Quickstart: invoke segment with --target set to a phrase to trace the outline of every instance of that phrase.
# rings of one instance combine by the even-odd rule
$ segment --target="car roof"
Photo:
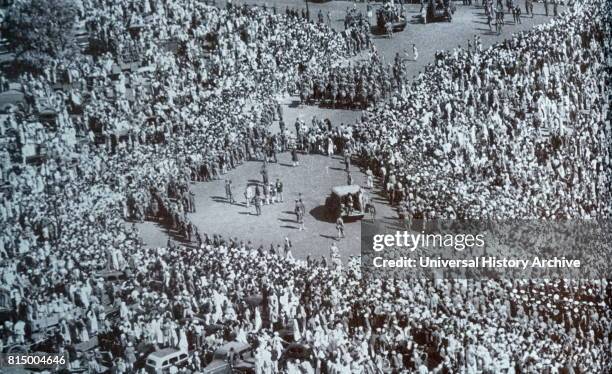
[[[95,272],[95,276],[98,277],[120,277],[125,275],[126,274],[122,271],[104,271],[96,273]]]
[[[289,343],[285,349],[286,350],[296,348],[307,350],[311,349],[309,345],[300,343]]]
[[[170,355],[180,352],[178,349],[172,348],[165,348],[160,350],[153,352],[149,355],[149,358],[164,358]]]
[[[223,355],[227,354],[230,350],[233,347],[235,352],[240,352],[251,348],[252,347],[248,344],[243,343],[234,341],[235,342],[230,342],[218,348],[215,352],[216,355],[223,354]]]
[[[355,194],[361,190],[361,187],[358,185],[345,185],[341,186],[337,186],[332,188],[332,194],[334,194],[341,197],[345,196],[348,194]]]

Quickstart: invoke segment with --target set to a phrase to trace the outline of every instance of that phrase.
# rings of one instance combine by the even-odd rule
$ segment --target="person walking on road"
[[[338,217],[336,221],[336,227],[338,234],[337,236],[338,240],[342,238],[345,238],[345,234],[344,232],[345,228],[344,223],[342,217]]]

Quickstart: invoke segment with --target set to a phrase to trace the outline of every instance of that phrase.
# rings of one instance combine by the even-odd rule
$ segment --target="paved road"
[[[223,181],[193,184],[193,190],[196,194],[197,213],[190,214],[190,218],[202,232],[235,236],[269,248],[271,243],[281,243],[286,235],[294,244],[294,256],[298,258],[328,256],[330,245],[336,234],[334,223],[325,221],[321,216],[322,206],[332,186],[346,184],[346,176],[340,159],[311,155],[302,157],[300,168],[290,168],[289,154],[280,155],[280,163],[271,167],[271,178],[281,177],[287,190],[285,203],[263,207],[263,216],[255,216],[253,206],[249,210],[242,204],[230,205],[226,201]],[[379,52],[390,62],[397,51],[401,53],[408,48],[411,57],[412,43],[416,44],[420,55],[419,60],[408,64],[408,76],[414,76],[433,60],[434,53],[439,50],[448,50],[465,44],[476,35],[480,35],[484,48],[502,40],[513,32],[530,28],[537,24],[545,22],[547,18],[538,14],[533,18],[524,18],[522,24],[514,25],[510,21],[500,36],[489,31],[481,8],[474,6],[463,6],[459,4],[452,23],[409,24],[404,32],[396,34],[391,38],[377,37],[373,40]],[[341,123],[351,123],[361,116],[361,111],[324,109],[314,106],[300,106],[297,97],[281,98],[284,111],[283,117],[290,131],[297,117],[309,122],[314,114],[321,119],[329,118],[336,127]],[[224,176],[233,180],[234,194],[242,201],[242,194],[248,180],[259,180],[260,162],[249,162]],[[311,13],[315,17],[319,9],[330,12],[334,28],[341,29],[346,8],[354,6],[350,1],[333,1],[326,3],[309,5]],[[359,254],[360,238],[360,223],[347,224],[347,238],[338,243],[343,256]],[[146,243],[152,246],[165,246],[167,238],[165,231],[150,222],[139,226]],[[298,231],[293,213],[294,200],[301,191],[308,213],[305,220],[307,231]],[[378,218],[394,219],[397,213],[373,190],[370,194],[377,204]],[[283,11],[287,5],[291,7],[302,7],[306,4],[293,0],[267,0],[268,7],[275,4]],[[357,183],[365,184],[365,176],[353,165],[352,172]],[[419,5],[407,5],[409,18],[417,14]],[[536,14],[543,13],[541,4],[535,4]],[[263,4],[263,1],[246,0],[250,4]],[[358,8],[365,11],[365,4],[356,4]],[[278,125],[274,124],[273,131],[277,131]]]
[[[408,4],[404,6],[409,23],[404,31],[396,34],[390,39],[383,36],[374,36],[374,44],[386,61],[392,62],[396,52],[402,53],[407,49],[411,56],[412,44],[415,44],[419,52],[419,59],[408,66],[410,76],[414,76],[424,69],[427,64],[432,62],[435,52],[441,50],[447,50],[460,46],[466,46],[468,40],[473,39],[475,35],[480,35],[483,47],[487,47],[505,39],[513,33],[530,29],[535,25],[546,22],[550,17],[545,16],[543,4],[534,2],[534,18],[522,16],[522,23],[517,25],[513,23],[511,14],[505,14],[506,24],[500,35],[490,31],[482,7],[476,5],[464,6],[460,1],[456,1],[457,10],[454,15],[452,23],[444,22],[438,22],[423,24],[418,21],[416,17],[420,8],[420,4]],[[347,9],[356,8],[365,14],[367,6],[365,2],[356,3],[352,1],[331,1],[324,3],[309,3],[311,19],[316,19],[319,9],[326,15],[329,11],[333,29],[344,30],[343,22]],[[276,5],[279,11],[283,11],[287,8],[300,9],[305,8],[307,2],[296,0],[232,0],[234,4],[265,5],[269,7]],[[559,12],[563,11],[564,7],[560,5]],[[220,5],[226,1],[218,1]],[[519,0],[520,6],[525,5]],[[375,7],[381,3],[374,3]]]
[[[346,175],[341,156],[328,157],[321,155],[304,155],[300,157],[300,166],[292,167],[289,153],[279,155],[279,164],[273,163],[269,164],[269,175],[271,182],[280,177],[284,185],[284,202],[262,206],[262,216],[255,215],[255,209],[252,205],[247,208],[243,194],[248,183],[261,180],[261,162],[248,162],[229,172],[220,181],[193,183],[191,187],[196,196],[196,213],[189,214],[189,218],[203,234],[220,234],[226,237],[237,237],[241,240],[250,240],[256,246],[263,245],[268,250],[271,244],[282,243],[285,237],[289,238],[294,246],[293,256],[304,259],[308,254],[316,258],[328,255],[331,243],[336,241],[337,234],[334,221],[326,217],[325,200],[333,186],[346,184]],[[346,238],[336,242],[344,257],[359,254],[360,238],[360,221],[346,223]],[[156,224],[147,222],[138,226],[146,244],[152,247],[165,246],[167,239],[166,231]],[[374,191],[365,191],[377,207],[377,218],[394,219],[397,215],[381,196]],[[306,209],[305,223],[306,231],[300,231],[294,212],[295,202],[301,193]],[[231,204],[226,200],[224,178],[232,181],[235,204]],[[355,182],[365,186],[366,182],[365,177],[354,164],[350,169]]]

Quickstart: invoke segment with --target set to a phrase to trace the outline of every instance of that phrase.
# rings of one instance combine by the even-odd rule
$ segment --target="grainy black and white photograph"
[[[0,0],[0,373],[377,374],[588,374],[612,373],[612,130],[610,104],[612,2],[603,0]]]

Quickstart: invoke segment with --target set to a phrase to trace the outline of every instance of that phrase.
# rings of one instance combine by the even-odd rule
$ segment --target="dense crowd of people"
[[[477,39],[469,49],[458,49],[437,55],[435,64],[404,92],[397,93],[386,106],[380,106],[369,115],[354,133],[354,138],[362,145],[361,150],[387,182],[393,176],[409,188],[407,195],[415,212],[426,217],[510,217],[559,219],[578,218],[605,218],[610,216],[610,148],[604,145],[611,135],[606,100],[607,93],[605,45],[606,31],[595,14],[603,10],[588,2],[577,6],[575,10],[529,32],[518,34],[499,45],[483,51]],[[573,13],[593,15],[594,22],[576,22]]]
[[[294,260],[288,242],[257,248],[250,242],[199,231],[186,215],[196,209],[190,183],[222,179],[225,172],[252,159],[266,159],[278,151],[342,154],[376,173],[391,202],[415,218],[500,218],[603,219],[611,217],[610,119],[607,112],[610,29],[602,15],[609,14],[609,2],[584,0],[548,23],[483,51],[478,40],[468,48],[437,54],[435,63],[411,84],[403,84],[401,57],[388,69],[375,58],[349,67],[335,64],[371,46],[362,29],[335,32],[324,22],[309,21],[298,11],[235,5],[220,8],[203,2],[152,0],[114,2],[85,0],[78,14],[86,24],[90,40],[90,53],[72,61],[55,61],[36,73],[20,77],[25,103],[4,116],[2,131],[14,148],[3,151],[0,220],[1,307],[0,352],[18,349],[67,352],[72,368],[123,373],[142,371],[146,354],[168,346],[190,353],[183,371],[202,372],[217,348],[232,340],[252,346],[250,362],[256,373],[503,372],[605,372],[610,370],[610,308],[612,284],[605,280],[495,281],[362,279],[358,258],[329,267],[326,259]],[[311,127],[298,120],[294,132],[284,127],[278,96],[305,89],[304,98],[336,100],[342,90],[347,103],[381,90],[360,122],[335,127],[328,121],[314,118]],[[179,245],[170,239],[166,248],[146,248],[133,221],[159,220],[185,241]],[[288,343],[300,344],[299,358],[286,353]],[[269,126],[280,119],[281,134],[272,134]],[[84,350],[95,336],[99,347]],[[229,356],[230,366],[241,359]]]
[[[307,104],[317,103],[322,106],[350,108],[366,108],[370,105],[376,105],[401,85],[405,80],[404,60],[398,55],[394,64],[386,68],[375,51],[369,55],[369,60],[359,60],[348,66],[340,66],[320,72],[306,71],[300,78],[299,86],[301,102]]]

